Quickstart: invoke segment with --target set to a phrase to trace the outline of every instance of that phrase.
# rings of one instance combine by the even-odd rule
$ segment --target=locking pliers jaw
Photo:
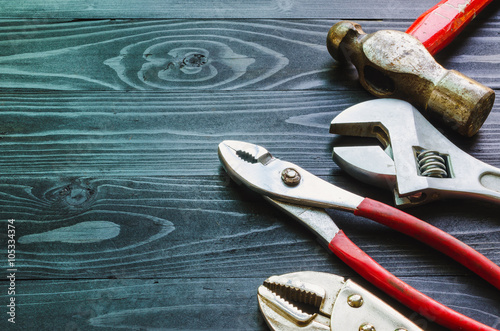
[[[421,329],[370,292],[353,282],[336,275],[318,272],[306,271],[269,277],[258,290],[258,296],[259,306],[269,327],[273,330],[306,330],[310,331],[331,330],[399,330],[416,331]]]

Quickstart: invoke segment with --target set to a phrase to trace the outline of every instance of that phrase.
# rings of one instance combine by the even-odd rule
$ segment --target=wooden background
[[[444,330],[381,294],[318,244],[313,236],[255,195],[229,181],[217,158],[217,144],[226,139],[244,140],[265,146],[277,157],[291,161],[328,180],[353,192],[391,203],[391,193],[363,185],[343,173],[331,160],[331,147],[339,140],[328,133],[329,122],[341,111],[353,104],[373,98],[358,85],[355,69],[341,67],[327,54],[325,42],[327,30],[340,19],[358,20],[367,32],[390,28],[404,31],[414,19],[437,1],[314,0],[191,1],[169,0],[59,0],[0,0],[0,230],[2,258],[0,330],[109,330],[114,329],[267,330],[256,303],[257,287],[270,275],[305,270],[324,271],[350,277],[372,290],[426,330]],[[331,211],[336,223],[366,252],[401,279],[448,306],[495,328],[500,328],[500,296],[498,290],[448,258],[394,231],[342,212]],[[444,67],[457,70],[495,89],[500,89],[500,5],[496,1],[436,58]],[[500,227],[499,206],[471,200],[434,202],[408,211],[448,232],[500,264]],[[445,134],[465,151],[490,164],[500,167],[500,101],[497,95],[495,107],[478,135],[467,140],[444,128]],[[16,219],[16,324],[7,323],[7,219]]]

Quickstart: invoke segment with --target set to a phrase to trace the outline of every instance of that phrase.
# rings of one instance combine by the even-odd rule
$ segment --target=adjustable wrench
[[[333,159],[344,170],[359,180],[382,187],[389,187],[394,193],[396,205],[416,205],[447,197],[456,197],[475,198],[500,203],[500,169],[487,164],[462,151],[448,140],[421,115],[415,108],[405,101],[393,99],[379,99],[361,103],[346,109],[331,122],[330,133],[345,135],[377,138],[383,147],[375,146],[335,147],[333,151]]]

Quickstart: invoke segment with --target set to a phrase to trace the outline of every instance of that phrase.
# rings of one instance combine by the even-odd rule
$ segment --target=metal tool
[[[276,331],[292,331],[305,329],[309,331],[339,330],[416,331],[422,331],[421,329],[386,303],[370,292],[351,280],[347,280],[337,275],[319,272],[304,271],[269,277],[258,289],[258,297],[259,307],[269,327]]]
[[[377,97],[388,97],[406,100],[422,110],[426,110],[449,125],[463,135],[472,136],[478,131],[491,111],[494,101],[494,91],[454,70],[447,70],[437,63],[421,41],[426,42],[426,36],[431,41],[432,47],[440,47],[451,40],[475,14],[479,10],[485,7],[492,0],[476,0],[466,1],[467,5],[459,5],[457,0],[445,0],[428,12],[411,27],[410,34],[392,30],[382,30],[369,34],[364,33],[359,24],[347,21],[338,22],[330,29],[327,39],[327,47],[333,58],[340,62],[350,62],[357,68],[360,82],[364,88]],[[443,22],[442,12],[448,12],[451,6],[453,11],[458,11],[449,22]]]
[[[219,144],[218,152],[221,163],[232,179],[263,195],[272,203],[302,223],[317,235],[323,243],[336,255],[367,280],[413,310],[453,330],[495,330],[456,312],[419,292],[390,273],[373,260],[350,240],[333,222],[325,210],[317,208],[332,208],[351,211],[356,215],[368,218],[419,240],[451,257],[482,277],[500,290],[500,268],[484,256],[450,235],[408,214],[379,202],[353,194],[321,179],[292,163],[276,159],[263,147],[249,143],[237,141],[225,141]]]
[[[361,103],[346,109],[331,122],[330,132],[336,134],[377,138],[385,150],[378,146],[333,147],[333,159],[344,170],[359,180],[382,187],[387,187],[394,192],[395,204],[399,206],[407,206],[423,204],[434,200],[448,197],[475,198],[500,203],[500,170],[477,159],[459,149],[446,138],[434,127],[410,104],[402,100],[390,99],[379,99]]]

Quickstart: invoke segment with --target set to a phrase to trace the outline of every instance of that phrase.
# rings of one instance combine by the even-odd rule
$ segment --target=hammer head
[[[383,30],[370,34],[364,33],[359,24],[347,21],[343,21],[336,24],[330,29],[327,39],[327,48],[333,58],[340,62],[350,62],[357,68],[360,81],[364,88],[375,96],[396,98],[408,101],[418,108],[426,110],[432,115],[442,120],[463,135],[472,136],[478,131],[491,111],[495,96],[493,90],[477,82],[454,70],[447,70],[437,63],[421,42],[414,37],[406,33],[392,30]]]

